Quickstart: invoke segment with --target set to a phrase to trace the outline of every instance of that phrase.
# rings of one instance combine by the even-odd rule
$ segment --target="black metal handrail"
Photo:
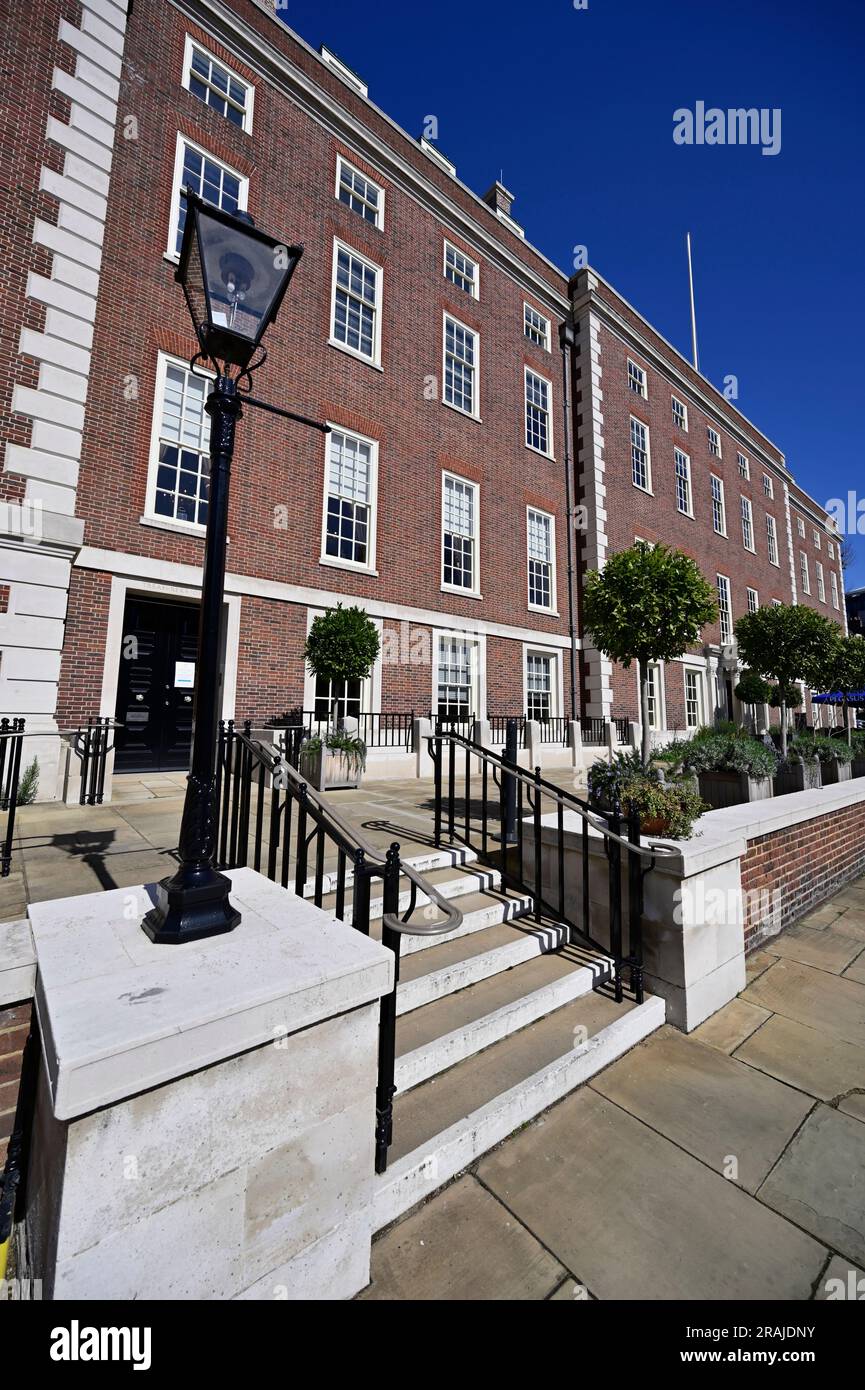
[[[558,744],[567,747],[569,734],[569,719],[563,716],[550,716],[546,719],[534,721],[538,724],[540,731],[540,743],[545,744]]]
[[[591,947],[611,959],[616,1002],[622,1002],[625,970],[637,1004],[643,1001],[642,921],[645,878],[661,857],[673,857],[678,852],[672,846],[655,843],[642,844],[638,813],[623,816],[619,806],[606,812],[543,778],[538,767],[531,773],[477,743],[455,734],[434,734],[428,739],[435,775],[434,843],[458,839],[489,859],[494,841],[504,884],[533,897],[535,921],[541,923],[545,914],[555,917]],[[602,944],[593,932],[590,886],[590,831],[602,835],[609,866],[609,940]],[[565,864],[564,811],[574,811],[581,820],[582,877],[582,909],[579,922],[568,912]],[[547,799],[555,809],[554,840],[555,894],[545,891],[542,845],[542,802]],[[622,877],[622,863],[627,863],[628,897],[628,945],[624,947]],[[459,778],[464,798],[462,828],[457,813],[457,750],[464,751],[464,765]],[[533,853],[528,864],[525,830],[527,818],[533,823]],[[498,835],[491,832],[490,821],[498,821]],[[481,777],[479,802],[476,780]]]
[[[307,784],[284,755],[270,744],[252,738],[249,720],[240,731],[229,721],[220,723],[217,793],[217,860],[221,869],[251,867],[321,907],[325,896],[335,895],[334,917],[370,935],[371,879],[382,878],[382,944],[394,954],[394,983],[390,993],[382,997],[380,1009],[378,1078],[376,1098],[376,1172],[385,1172],[393,1128],[393,1107],[396,1048],[396,1004],[402,934],[435,936],[458,929],[463,913],[401,857],[397,841],[384,851],[370,843],[323,795]],[[445,916],[441,921],[418,923],[410,921],[421,894]],[[407,909],[400,915],[400,876],[410,883]],[[336,852],[336,869],[325,870],[328,846]],[[346,893],[351,886],[350,916]]]
[[[617,742],[624,745],[630,741],[630,719],[626,716],[624,717],[614,717],[612,721],[615,728]]]
[[[10,874],[19,782],[20,768],[25,725],[24,718],[3,718],[0,722],[0,811],[6,813],[6,823],[3,835],[2,852],[0,859],[0,876],[6,877]]]

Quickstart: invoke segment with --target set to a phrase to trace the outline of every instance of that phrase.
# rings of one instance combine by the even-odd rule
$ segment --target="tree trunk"
[[[639,661],[639,670],[641,715],[642,736],[641,745],[641,754],[644,767],[648,768],[652,750],[651,729],[649,719],[649,703],[648,698],[649,680],[647,663]]]
[[[785,761],[787,757],[788,743],[787,712],[787,705],[786,700],[782,700],[780,704],[781,722],[781,754]]]
[[[848,746],[852,746],[852,730],[849,722],[848,699],[845,693],[842,699],[843,718]]]

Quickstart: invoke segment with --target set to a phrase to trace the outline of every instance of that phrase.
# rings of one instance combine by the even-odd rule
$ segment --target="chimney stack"
[[[506,189],[500,181],[496,181],[484,195],[482,200],[496,212],[507,217],[511,217],[511,209],[514,199],[514,195]]]

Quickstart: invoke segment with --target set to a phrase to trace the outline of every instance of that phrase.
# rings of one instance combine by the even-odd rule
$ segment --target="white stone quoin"
[[[392,987],[393,957],[387,949],[247,868],[229,873],[242,922],[233,933],[180,946],[153,945],[139,926],[152,901],[146,888],[123,889],[31,905],[30,916],[38,964],[36,1002],[43,1047],[25,1225],[28,1275],[43,1280],[44,1296],[56,1299],[345,1299],[369,1283],[379,999]]]

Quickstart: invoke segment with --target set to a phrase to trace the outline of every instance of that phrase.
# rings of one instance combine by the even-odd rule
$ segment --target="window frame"
[[[554,460],[554,431],[553,386],[552,381],[534,368],[525,363],[523,367],[524,379],[524,403],[523,407],[524,439],[525,447],[542,457]],[[529,403],[528,380],[530,374],[547,387],[547,435],[548,449],[544,450],[529,442],[529,428],[528,419]]]
[[[823,566],[820,561],[815,561],[816,573],[817,596],[819,601],[826,604],[826,595],[825,578]]]
[[[434,643],[433,647],[431,705],[434,718],[438,717],[439,693],[441,684],[442,658],[442,642],[459,642],[466,646],[468,653],[469,683],[467,687],[469,694],[469,715],[477,719],[482,717],[481,704],[484,692],[483,667],[484,656],[481,637],[464,630],[439,629],[434,631]],[[473,701],[477,702],[478,708],[470,708]]]
[[[706,715],[706,691],[705,672],[703,668],[695,665],[685,664],[683,668],[683,683],[685,718],[685,730],[690,731],[699,728],[707,722]],[[697,719],[693,724],[689,722],[688,707],[689,700],[688,691],[688,682],[689,676],[695,678],[697,685]]]
[[[748,456],[744,455],[741,450],[737,450],[737,464],[739,475],[744,481],[750,481],[750,462]]]
[[[756,554],[753,518],[753,507],[751,498],[740,493],[740,516],[743,546],[748,552]],[[751,538],[749,544],[746,538],[746,523]]]
[[[653,496],[652,477],[651,446],[651,434],[649,424],[630,413],[629,420],[629,444],[631,452],[631,478],[632,484],[636,489]],[[635,423],[645,432],[645,454],[646,484],[639,483],[634,476],[634,459],[633,452],[634,446],[632,430]]]
[[[710,489],[712,508],[713,532],[724,538],[728,538],[725,490],[723,479],[714,474],[710,474]],[[718,526],[716,508],[720,508],[721,527]],[[719,489],[719,496],[716,496],[714,486],[716,482]]]
[[[376,369],[381,370],[381,352],[383,285],[384,272],[382,267],[338,236],[334,236],[333,242],[331,288],[329,307],[328,345]],[[340,250],[345,252],[376,272],[376,299],[374,309],[373,355],[372,357],[335,338],[335,327],[338,263]]]
[[[733,639],[733,617],[732,588],[729,576],[716,572],[716,592],[718,596],[720,647],[729,646]],[[727,602],[726,607],[721,603],[722,586],[720,581],[725,581]],[[724,635],[725,624],[724,619],[726,613],[727,636]]]
[[[557,616],[558,610],[556,584],[556,553],[555,514],[537,506],[526,504],[526,560],[527,606],[530,611],[545,614],[549,616]],[[533,557],[529,554],[529,518],[531,513],[544,517],[549,521],[550,547],[550,604],[546,606],[531,602],[531,587],[530,568]]]
[[[362,224],[368,227],[372,227],[380,231],[384,231],[385,209],[385,189],[341,152],[337,152],[336,167],[335,200],[348,211],[361,218]],[[375,221],[371,221],[346,203],[340,198],[341,184],[341,177],[343,166],[360,177],[377,190],[379,197],[378,215]]]
[[[690,456],[683,450],[675,446],[674,451],[674,466],[676,490],[677,513],[694,519],[693,498],[693,483]],[[680,504],[680,482],[684,482],[687,488],[688,508],[683,508]],[[684,479],[679,474],[679,456],[684,460],[686,467],[686,475]]]
[[[443,276],[448,284],[454,289],[465,294],[477,302],[480,298],[480,263],[469,254],[454,243],[444,237],[443,244]],[[474,268],[474,274],[471,289],[467,290],[449,277],[447,259],[449,250],[461,258]]]
[[[440,526],[440,588],[442,592],[476,598],[482,598],[480,583],[480,484],[450,469],[441,469]],[[446,482],[447,478],[469,487],[473,493],[473,531],[472,538],[473,586],[469,587],[457,585],[445,581],[445,560]]]
[[[648,400],[648,394],[647,371],[638,364],[634,359],[627,357],[627,378],[629,391],[644,400]],[[635,380],[639,383],[638,387],[634,384]]]
[[[666,726],[666,709],[665,670],[664,663],[658,662],[650,662],[647,667],[649,679],[648,702],[651,707],[652,699],[652,690],[654,686],[654,695],[655,711],[654,718],[650,717],[649,728],[651,732],[661,732]],[[642,707],[640,697],[640,685],[639,672],[637,672],[638,708],[642,720]]]
[[[376,562],[379,441],[342,425],[332,420],[328,420],[332,433],[325,436],[324,471],[322,494],[322,516],[319,564],[329,568],[334,568],[369,574],[377,575]],[[330,485],[330,451],[334,434],[340,434],[370,446],[370,475],[368,509],[369,515],[367,530],[367,562],[360,562],[329,555],[326,551],[329,489]]]
[[[720,431],[713,426],[707,425],[707,445],[710,456],[719,460],[723,457]],[[717,451],[713,446],[713,437],[717,444]]]
[[[681,429],[686,433],[689,433],[688,412],[687,404],[671,393],[671,416],[674,427]],[[683,414],[683,419],[684,423],[680,423],[676,418],[675,405],[680,406]]]
[[[832,606],[836,611],[840,611],[838,577],[834,567],[830,572],[831,598]]]
[[[252,134],[255,91],[254,83],[243,77],[234,69],[210,51],[207,46],[188,33],[185,36],[184,56],[181,83],[182,87],[197,99],[201,100],[191,89],[192,62],[193,50],[197,49],[212,62],[229,73],[230,77],[245,89],[247,97],[243,115],[243,122],[239,126],[229,121],[229,124],[247,134]],[[207,103],[202,103],[216,114],[220,114]],[[222,119],[229,119],[223,115]]]
[[[551,352],[551,320],[543,314],[527,301],[524,301],[523,330],[524,337],[535,346],[539,347],[548,352]],[[527,332],[527,315],[529,311],[537,316],[545,325],[544,341],[539,341]]]
[[[810,573],[808,563],[808,557],[805,551],[800,550],[799,555],[799,574],[802,590],[806,595],[811,596]]]
[[[446,308],[443,312],[442,331],[442,378],[441,401],[445,406],[467,419],[481,420],[480,407],[480,335],[479,331],[462,322]],[[474,340],[474,348],[472,410],[468,411],[454,402],[447,400],[445,395],[447,379],[447,325],[449,320],[467,333],[471,334]]]
[[[766,498],[774,501],[774,481],[770,474],[763,472],[763,493]]]
[[[157,513],[155,506],[159,461],[159,450],[168,366],[174,366],[190,374],[189,362],[161,349],[157,353],[147,476],[145,490],[144,512],[141,521],[146,524],[201,537],[206,536],[206,523],[191,522]],[[215,373],[201,369],[193,374],[211,381],[215,380]],[[203,454],[207,450],[197,449],[196,453]]]
[[[558,718],[562,705],[562,666],[559,649],[551,648],[526,642],[523,646],[523,706],[527,719],[532,717],[529,713],[529,661],[533,656],[549,662],[550,680],[549,691],[550,697],[549,720]],[[543,724],[546,721],[537,721]]]
[[[204,158],[219,166],[223,170],[239,180],[238,199],[238,211],[248,211],[249,177],[217,156],[213,155],[201,144],[185,135],[182,131],[178,131],[176,136],[175,157],[169,215],[167,248],[164,254],[166,259],[175,264],[179,264],[180,254],[176,247],[182,188],[181,182],[184,163],[184,148],[188,146]]]
[[[766,523],[767,545],[767,554],[769,563],[776,567],[780,568],[780,554],[778,542],[777,521],[773,514],[765,513]]]

